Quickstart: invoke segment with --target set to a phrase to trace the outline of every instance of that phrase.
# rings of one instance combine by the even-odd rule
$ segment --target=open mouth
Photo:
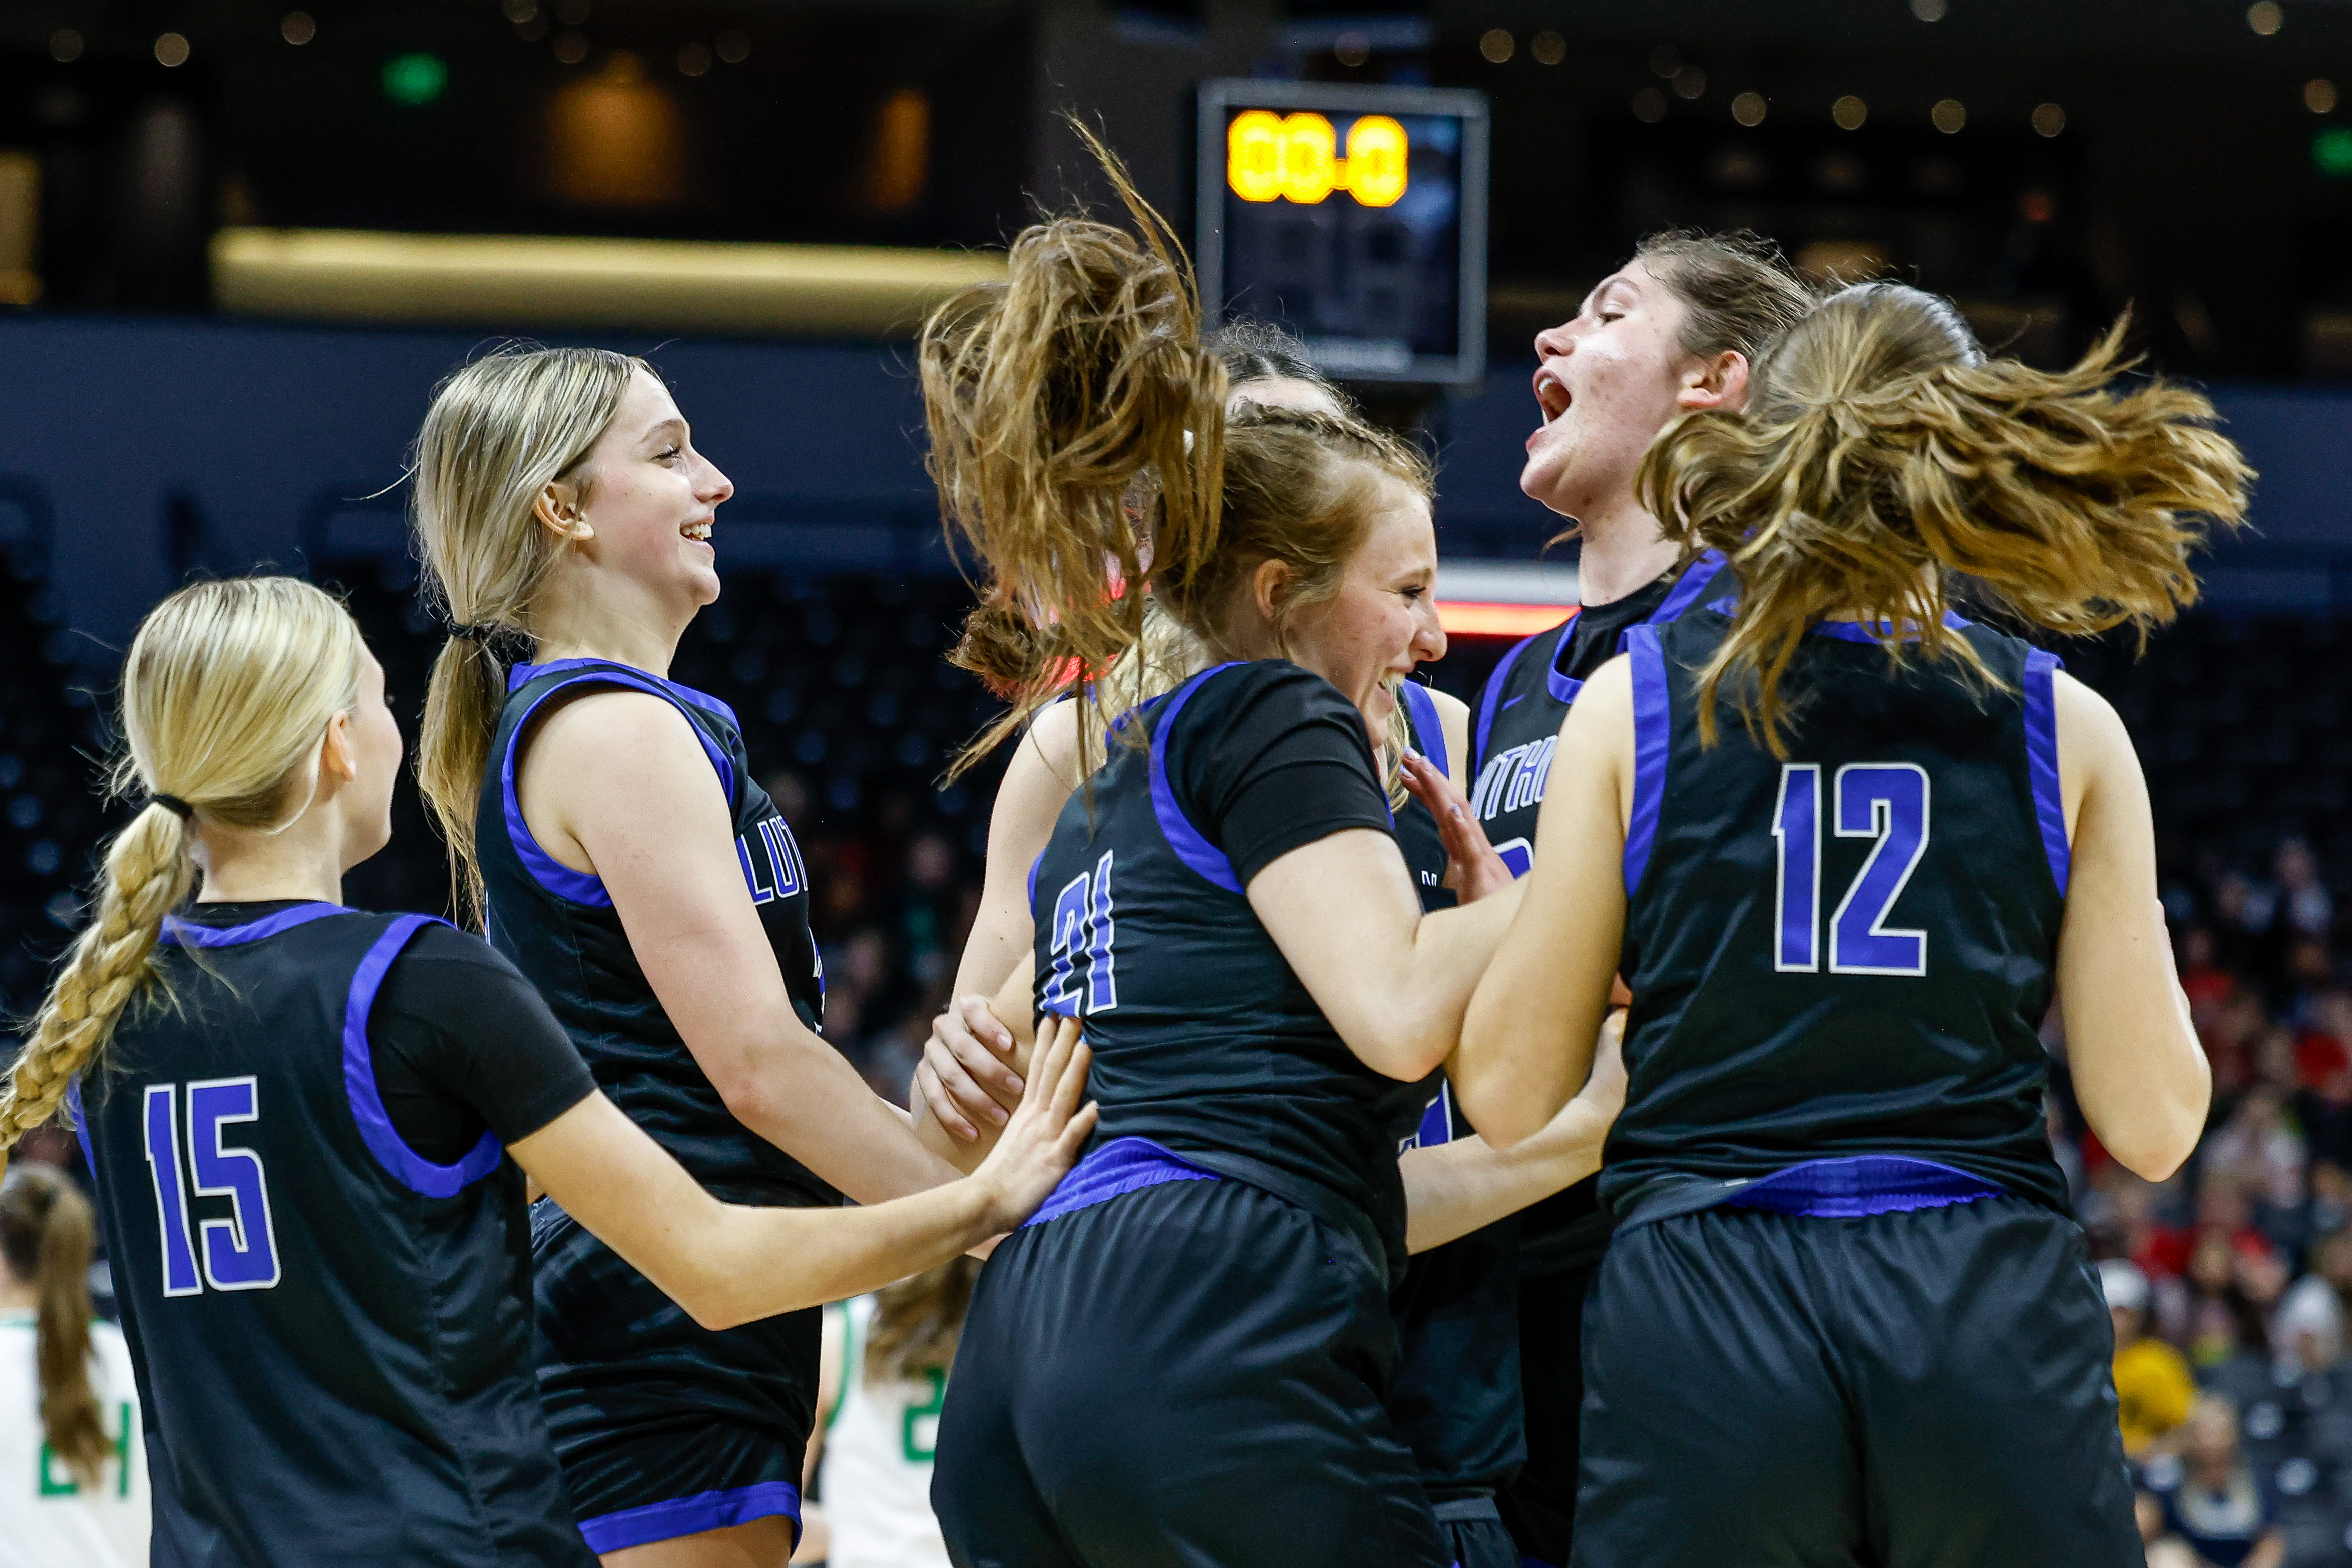
[[[711,521],[706,520],[683,527],[680,531],[683,537],[695,542],[709,544],[713,526]]]
[[[1541,408],[1545,424],[1549,425],[1567,411],[1572,401],[1571,395],[1557,374],[1548,366],[1538,370],[1534,379],[1534,392]]]

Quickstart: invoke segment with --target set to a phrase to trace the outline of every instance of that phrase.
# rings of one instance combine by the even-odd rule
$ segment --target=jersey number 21
[[[1876,840],[1830,918],[1828,969],[1832,973],[1920,976],[1927,973],[1927,932],[1885,925],[1889,913],[1924,855],[1929,837],[1930,780],[1924,769],[1913,763],[1850,763],[1839,767],[1832,781],[1834,834]],[[1774,969],[1781,973],[1821,971],[1822,767],[1816,763],[1783,766],[1772,828],[1778,847]]]

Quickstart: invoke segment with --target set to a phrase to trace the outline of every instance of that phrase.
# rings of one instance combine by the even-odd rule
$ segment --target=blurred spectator
[[[2233,1250],[2249,1257],[2267,1258],[2273,1250],[2268,1239],[2253,1226],[2251,1205],[2233,1179],[2207,1172],[2197,1199],[2196,1223],[2189,1226],[2155,1225],[2131,1258],[2154,1279],[2183,1277],[2189,1272],[2190,1258],[2200,1240],[2208,1237],[2222,1237]]]
[[[2112,1259],[2100,1264],[2102,1282],[2114,1325],[2116,1347],[2113,1373],[2119,1402],[2121,1427],[2126,1454],[2137,1459],[2189,1417],[2196,1394],[2196,1383],[2187,1362],[2173,1346],[2144,1335],[2150,1306],[2150,1284],[2143,1272],[2126,1260]]]
[[[2251,1468],[2241,1459],[2239,1415],[2235,1404],[2223,1394],[2208,1394],[2199,1398],[2185,1428],[2176,1483],[2160,1489],[2167,1531],[2179,1537],[2211,1568],[2284,1568],[2286,1542],[2273,1523],[2274,1506]],[[2151,1486],[2174,1477],[2151,1474]]]
[[[2174,1336],[2198,1367],[2219,1367],[2239,1357],[2269,1358],[2268,1321],[2270,1311],[2284,1292],[2287,1276],[2284,1265],[2264,1244],[2259,1251],[2237,1247],[2229,1232],[2216,1226],[2200,1232],[2181,1285],[2179,1329]]]
[[[2179,979],[2191,1005],[2192,1016],[2200,1030],[2208,1027],[2214,1013],[2236,993],[2237,978],[2219,963],[2219,947],[2210,928],[2199,925],[2190,927],[2182,937]]]
[[[2210,1135],[2201,1152],[2209,1180],[2221,1179],[2250,1196],[2256,1209],[2273,1211],[2262,1217],[2300,1213],[2305,1198],[2306,1152],[2302,1130],[2287,1117],[2284,1095],[2276,1088],[2263,1083],[2248,1091],[2220,1131]]]
[[[144,1447],[129,1350],[119,1330],[94,1321],[88,1283],[95,1221],[90,1204],[70,1179],[47,1165],[19,1160],[0,1183],[0,1568],[126,1568],[149,1562],[150,1515]],[[43,1351],[55,1351],[69,1371],[44,1363]]]
[[[2284,839],[2279,847],[2274,863],[2282,910],[2289,927],[2305,936],[2322,940],[2323,946],[2333,927],[2333,896],[2321,878],[2318,862],[2308,843],[2300,837]]]
[[[980,1265],[967,1256],[869,1295],[826,1308],[815,1428],[805,1463],[823,1508],[793,1563],[824,1562],[828,1568],[947,1568],[949,1560],[929,1499],[937,1430],[949,1373]]]
[[[2163,1500],[2143,1489],[2135,1495],[2135,1514],[2146,1552],[2147,1568],[2205,1568],[2194,1549],[2178,1536],[2168,1533]]]
[[[2312,1250],[2313,1272],[2294,1283],[2283,1296],[2272,1326],[2272,1339],[2282,1363],[2291,1361],[2297,1374],[2308,1375],[2332,1369],[2343,1359],[2345,1335],[2352,1300],[2352,1227],[2338,1223]]]

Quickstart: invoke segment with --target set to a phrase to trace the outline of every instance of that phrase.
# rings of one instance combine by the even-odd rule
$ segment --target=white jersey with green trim
[[[867,1295],[826,1309],[843,1315],[840,1393],[824,1435],[818,1490],[830,1533],[827,1568],[949,1568],[949,1559],[929,1500],[937,1432],[946,1388],[946,1371],[933,1368],[913,1378],[868,1383],[862,1365],[875,1300]]]
[[[145,1456],[131,1355],[120,1330],[103,1321],[92,1326],[91,1379],[110,1452],[94,1486],[82,1486],[45,1443],[41,1420],[36,1319],[31,1312],[0,1313],[0,1568],[139,1568],[149,1560],[150,1510]]]

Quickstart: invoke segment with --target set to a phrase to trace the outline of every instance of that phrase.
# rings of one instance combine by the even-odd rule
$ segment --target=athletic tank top
[[[1885,650],[1861,626],[1829,622],[1808,636],[1783,684],[1795,713],[1782,762],[1750,737],[1727,693],[1717,700],[1718,744],[1703,750],[1696,736],[1696,678],[1731,626],[1726,601],[1673,625],[1636,628],[1630,639],[1637,767],[1624,864],[1629,897],[1622,963],[1634,996],[1625,1045],[1631,1089],[1604,1151],[1603,1198],[1628,1224],[1731,1201],[1769,1207],[1768,1178],[1831,1162],[1866,1186],[1875,1166],[1943,1173],[1956,1197],[2000,1189],[2065,1212],[2067,1197],[2045,1133],[2042,1099],[2049,1065],[2037,1030],[2049,1006],[2069,858],[2057,765],[2053,657],[2008,636],[1952,619],[2005,689],[1986,689],[1942,661],[1890,671]]]
[[[1094,1058],[1088,1089],[1102,1108],[1090,1152],[1120,1139],[1147,1140],[1208,1171],[1250,1183],[1299,1205],[1357,1239],[1371,1267],[1401,1269],[1405,1258],[1403,1197],[1395,1155],[1424,1110],[1427,1088],[1388,1079],[1364,1065],[1341,1040],[1257,918],[1229,860],[1185,816],[1168,779],[1168,748],[1183,732],[1189,705],[1210,681],[1265,679],[1282,666],[1223,664],[1201,673],[1123,718],[1102,770],[1067,802],[1031,877],[1038,1011],[1083,1016]],[[1124,737],[1140,725],[1139,744]]]
[[[929,1498],[939,1422],[946,1390],[947,1370],[932,1367],[912,1376],[868,1383],[863,1361],[876,1300],[868,1295],[826,1308],[842,1324],[841,1388],[824,1432],[819,1486],[829,1535],[826,1568],[948,1568],[949,1559]]]
[[[589,658],[515,667],[478,809],[477,841],[488,896],[487,935],[543,994],[606,1094],[714,1194],[728,1201],[831,1207],[839,1195],[803,1166],[735,1119],[665,1013],[635,956],[618,914],[598,877],[564,867],[539,847],[523,817],[515,790],[520,753],[533,718],[556,693],[599,687],[639,690],[671,703],[692,725],[730,806],[742,872],[799,1016],[811,1029],[821,1027],[823,969],[807,921],[809,893],[804,866],[793,837],[768,794],[751,778],[739,724],[725,702],[624,665]]]
[[[1580,650],[1577,633],[1593,620],[1632,614],[1631,625],[1669,624],[1698,605],[1723,568],[1722,556],[1710,551],[1686,565],[1662,591],[1654,586],[1622,601],[1573,613],[1564,624],[1514,646],[1493,671],[1473,715],[1471,805],[1512,873],[1523,877],[1533,863],[1538,818],[1555,762],[1559,735],[1569,708],[1587,679],[1622,649],[1624,635],[1585,638]],[[1600,1203],[1597,1178],[1586,1178],[1521,1213],[1521,1269],[1528,1276],[1546,1276],[1596,1263],[1606,1247],[1612,1223]]]
[[[311,902],[236,927],[170,921],[159,962],[175,1004],[128,1015],[77,1106],[145,1415],[157,1568],[340,1568],[533,1564],[593,1568],[563,1493],[533,1378],[528,1235],[522,1174],[491,1134],[450,1165],[430,1163],[402,1142],[377,1090],[366,1019],[385,974],[428,917],[367,913]]]

